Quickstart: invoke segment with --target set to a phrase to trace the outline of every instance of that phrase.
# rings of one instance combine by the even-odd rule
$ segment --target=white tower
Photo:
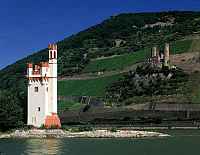
[[[55,44],[50,44],[49,47],[49,94],[50,92],[49,99],[49,112],[53,113],[57,113],[57,45]]]
[[[35,65],[33,68],[33,64],[29,63],[27,67],[28,89],[28,125],[32,125],[36,127],[40,127],[44,124],[47,128],[54,127],[61,127],[60,120],[57,114],[57,45],[55,44],[50,44],[49,47],[49,62],[41,62],[40,65]]]

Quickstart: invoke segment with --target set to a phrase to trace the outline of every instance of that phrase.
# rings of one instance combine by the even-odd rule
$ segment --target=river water
[[[32,155],[49,154],[51,155],[56,154],[61,155],[59,154],[70,155],[200,155],[200,131],[197,130],[193,131],[188,130],[186,131],[167,131],[172,135],[171,137],[159,138],[132,139],[71,139],[67,138],[63,139],[8,139],[0,140],[0,155]]]

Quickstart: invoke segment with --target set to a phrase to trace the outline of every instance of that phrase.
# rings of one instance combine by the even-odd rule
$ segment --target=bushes
[[[79,127],[76,127],[69,129],[71,132],[80,132],[89,131],[93,131],[94,129],[92,127],[88,126],[83,126]]]
[[[128,100],[126,99],[132,98],[136,96],[143,96],[164,95],[168,95],[180,93],[185,93],[183,92],[179,92],[183,90],[178,88],[183,87],[183,83],[187,82],[188,80],[188,76],[184,73],[182,71],[166,68],[152,68],[152,67],[148,65],[144,65],[142,66],[137,68],[135,72],[130,72],[126,75],[125,75],[123,79],[112,84],[111,87],[107,88],[107,97],[109,101],[112,101],[118,103],[126,100],[125,105],[130,105],[132,100]],[[172,76],[170,77],[172,78],[168,79],[168,75]]]
[[[114,128],[114,127],[110,129],[110,132],[117,132],[117,128]]]
[[[14,95],[14,93],[6,91],[1,91],[0,94],[0,130],[7,130],[18,127],[23,126],[23,111],[21,107],[18,105],[20,105],[20,101],[17,96]]]
[[[27,131],[25,130],[30,130],[36,128],[32,125],[25,125],[23,126],[23,130]],[[40,127],[43,128],[43,127],[44,126]]]

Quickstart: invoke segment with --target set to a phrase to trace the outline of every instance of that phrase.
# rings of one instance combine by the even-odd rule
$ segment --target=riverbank
[[[58,129],[51,130],[39,129],[34,129],[32,130],[17,130],[14,132],[10,133],[6,133],[0,134],[0,139],[5,138],[136,138],[155,137],[165,137],[170,135],[166,134],[165,134],[157,132],[142,131],[130,130],[118,130],[114,131],[106,130],[96,130],[90,131],[76,132],[66,131]]]
[[[41,139],[35,138],[22,138],[0,139],[0,154],[6,155],[10,155],[14,154],[18,155],[25,154],[36,154],[34,155],[46,154],[57,155],[55,154],[78,155],[142,155],[146,154],[151,155],[199,155],[199,146],[200,130],[168,130],[166,131],[157,131],[160,132],[166,133],[171,135],[171,137],[157,138],[144,138],[140,139],[130,138],[39,138]]]

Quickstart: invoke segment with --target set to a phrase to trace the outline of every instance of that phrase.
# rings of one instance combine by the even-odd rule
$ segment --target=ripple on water
[[[25,140],[25,146],[24,153],[22,154],[35,155],[46,154],[50,155],[61,154],[60,150],[61,151],[62,149],[61,148],[63,144],[62,145],[63,141],[60,139],[27,139],[29,140]]]

